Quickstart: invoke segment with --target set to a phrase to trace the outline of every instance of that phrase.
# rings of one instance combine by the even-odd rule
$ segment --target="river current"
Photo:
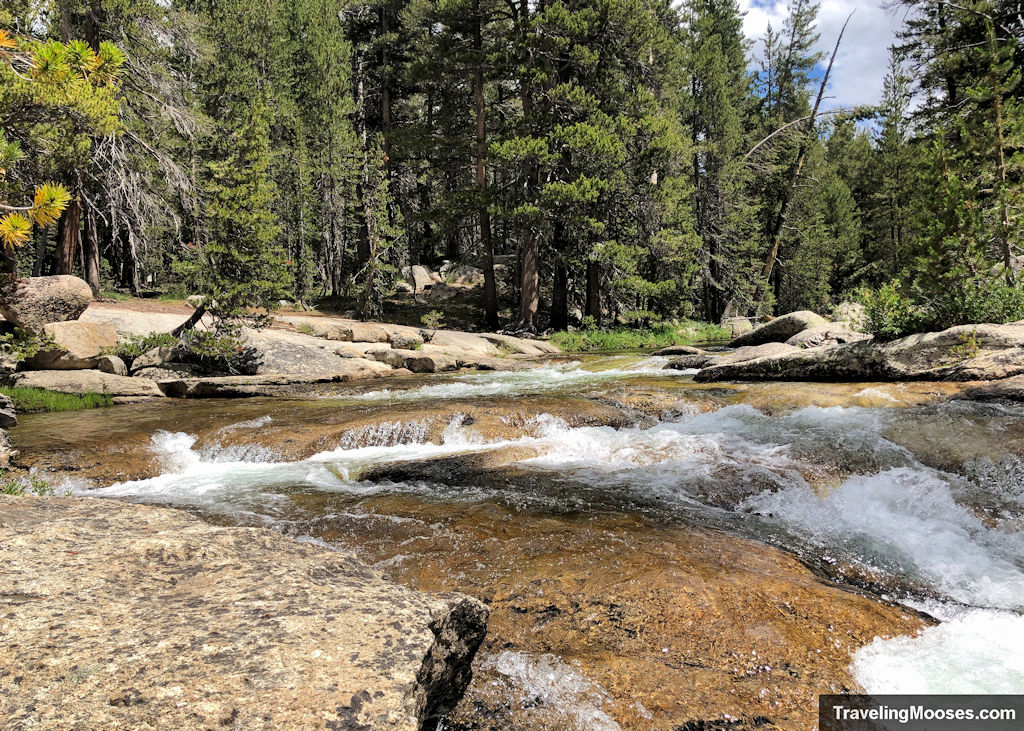
[[[399,581],[426,590],[463,590],[497,606],[472,689],[449,728],[674,728],[692,719],[771,718],[781,728],[802,726],[815,701],[799,694],[833,683],[813,660],[794,660],[785,679],[756,653],[772,653],[786,663],[799,639],[749,639],[752,657],[703,663],[697,652],[727,656],[715,642],[716,624],[695,617],[727,616],[731,576],[736,563],[752,577],[764,573],[757,561],[787,561],[840,599],[872,604],[922,624],[914,632],[873,636],[870,626],[830,651],[848,690],[894,693],[1024,693],[1024,408],[950,400],[941,384],[694,384],[688,372],[663,371],[664,358],[620,356],[556,362],[535,370],[378,381],[283,400],[214,401],[25,419],[19,435],[29,454],[73,419],[78,440],[99,451],[132,438],[152,466],[137,480],[99,474],[60,477],[76,494],[184,507],[220,523],[269,526],[306,540],[353,552]],[[821,615],[808,612],[801,621],[811,630],[828,633],[828,597]],[[710,672],[717,668],[743,680],[737,697]],[[680,603],[696,575],[711,588]],[[780,632],[769,621],[749,620],[768,634]],[[694,689],[664,688],[684,677]],[[680,567],[681,556],[704,555]]]

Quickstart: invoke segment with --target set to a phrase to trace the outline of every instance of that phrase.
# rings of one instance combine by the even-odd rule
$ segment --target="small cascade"
[[[351,450],[369,447],[393,447],[399,445],[425,443],[434,420],[428,419],[410,422],[396,421],[388,421],[371,424],[345,431],[339,440],[338,448],[344,450]]]

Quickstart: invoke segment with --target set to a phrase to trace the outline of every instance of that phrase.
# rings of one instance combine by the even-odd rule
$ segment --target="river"
[[[297,398],[143,404],[88,412],[26,416],[15,433],[20,450],[78,494],[182,507],[222,524],[267,525],[304,540],[355,553],[403,584],[430,591],[458,590],[479,597],[493,607],[488,639],[478,655],[473,683],[446,729],[702,728],[701,723],[810,727],[820,691],[1024,694],[1024,408],[952,400],[950,384],[695,384],[686,372],[663,371],[664,359],[629,355],[560,360],[530,371],[389,379],[331,388]]]

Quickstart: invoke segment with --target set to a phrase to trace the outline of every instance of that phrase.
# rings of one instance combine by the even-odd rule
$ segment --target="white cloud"
[[[818,20],[819,43],[818,50],[830,55],[843,24],[850,13],[855,12],[848,26],[833,69],[826,106],[831,107],[878,103],[881,98],[884,77],[888,67],[888,49],[895,39],[895,32],[902,26],[903,15],[885,9],[883,0],[822,0]],[[740,8],[747,12],[744,23],[744,33],[755,42],[753,53],[760,54],[760,41],[770,21],[774,29],[780,29],[787,14],[787,0],[739,0]]]

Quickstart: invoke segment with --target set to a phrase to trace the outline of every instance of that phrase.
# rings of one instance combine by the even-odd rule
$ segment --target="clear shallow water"
[[[152,451],[162,466],[158,477],[112,484],[83,494],[185,506],[208,514],[273,525],[296,534],[313,533],[312,526],[332,525],[327,538],[345,546],[344,526],[367,525],[400,545],[381,566],[414,559],[425,536],[452,529],[439,515],[503,509],[528,521],[544,521],[545,516],[627,514],[656,525],[676,523],[712,527],[783,547],[839,576],[869,577],[857,583],[944,621],[914,637],[877,638],[852,654],[850,668],[858,683],[870,692],[1024,692],[1024,655],[1006,649],[1024,646],[1024,467],[1024,410],[957,402],[902,408],[806,405],[806,396],[786,408],[758,409],[747,403],[727,403],[710,411],[680,408],[673,416],[630,428],[572,427],[552,416],[535,415],[513,436],[484,435],[468,419],[456,415],[432,442],[424,423],[381,420],[304,460],[281,462],[272,449],[257,445],[218,447],[215,439],[199,448],[194,434],[166,429],[152,433]],[[683,373],[662,371],[659,359],[605,358],[586,365],[562,364],[532,371],[474,374],[392,390],[378,389],[336,397],[341,409],[350,401],[390,404],[403,402],[541,395],[546,397],[652,385],[686,399],[692,386]],[[614,728],[604,688],[564,658],[511,650],[487,657],[486,670],[537,713],[540,727]],[[900,387],[868,386],[849,389],[851,403],[901,404]],[[264,428],[278,418],[269,413],[221,428],[225,434]],[[469,471],[429,469],[430,464],[471,465]],[[544,709],[563,708],[563,716],[545,721]]]

